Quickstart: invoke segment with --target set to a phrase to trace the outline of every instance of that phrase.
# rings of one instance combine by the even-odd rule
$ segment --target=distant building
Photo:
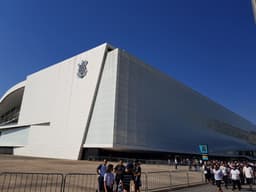
[[[122,50],[111,46],[106,43],[95,48],[63,61],[27,76],[26,80],[19,83],[7,91],[0,101],[0,148],[2,152],[10,152],[17,155],[73,159],[82,159],[94,156],[131,157],[135,156],[140,158],[162,154],[173,153],[199,154],[199,144],[207,144],[209,148],[209,154],[226,155],[253,155],[256,148],[256,126],[243,118],[163,73],[146,64]]]

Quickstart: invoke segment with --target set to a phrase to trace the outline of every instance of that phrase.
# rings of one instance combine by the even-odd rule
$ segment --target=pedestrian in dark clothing
[[[120,183],[121,178],[123,174],[125,171],[125,166],[123,164],[123,160],[120,160],[118,164],[115,166],[114,170],[115,174],[115,178],[116,186],[117,186],[115,191],[117,192],[118,191],[118,187]]]
[[[125,171],[121,178],[121,181],[120,179],[122,186],[123,192],[130,192],[130,184],[132,180],[134,182],[135,180],[133,170],[133,165],[132,163],[128,163]]]
[[[142,184],[141,183],[141,170],[140,163],[137,159],[135,162],[134,177],[135,175],[135,184],[134,182],[135,186],[135,192],[140,192],[140,188]]]

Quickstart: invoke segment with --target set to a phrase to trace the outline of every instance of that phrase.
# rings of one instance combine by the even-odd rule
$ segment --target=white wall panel
[[[38,124],[38,123],[49,122],[50,126],[39,126],[37,125],[31,126],[27,145],[23,148],[15,150],[15,154],[58,158],[77,159],[82,142],[83,137],[96,86],[107,46],[107,44],[102,45],[52,66],[36,73],[30,76],[27,81],[24,93],[24,101],[22,105],[21,116],[19,123]],[[88,60],[87,71],[88,69],[87,75],[83,78],[77,77],[78,65],[83,60]]]
[[[27,77],[25,89],[21,108],[19,120],[19,124],[31,124],[36,123],[49,122],[51,118],[52,110],[53,105],[54,107],[55,94],[56,96],[57,77],[56,75],[60,66],[59,65],[55,65],[50,67],[33,74]]]
[[[86,141],[84,146],[87,147],[113,147],[114,122],[115,108],[116,84],[117,70],[117,66],[118,50],[116,50],[109,52],[106,59],[102,76],[100,83],[99,90],[97,95],[92,117]]]

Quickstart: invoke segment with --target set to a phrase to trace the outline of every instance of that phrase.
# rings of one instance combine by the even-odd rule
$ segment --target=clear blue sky
[[[138,0],[74,0],[70,1],[62,0],[0,0],[0,95],[17,83],[25,79],[27,75],[94,47],[106,41],[115,46],[126,50],[140,59],[166,73],[204,95],[246,118],[256,125],[256,26],[254,22],[250,0]]]

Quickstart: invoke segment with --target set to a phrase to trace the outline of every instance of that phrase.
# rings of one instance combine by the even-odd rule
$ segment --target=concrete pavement
[[[177,192],[217,192],[217,188],[216,185],[208,184],[204,184],[206,185],[195,186],[197,187],[192,187],[176,190],[174,191]],[[246,185],[242,185],[242,189],[241,192],[245,192],[250,191],[248,186]],[[225,188],[223,185],[222,188],[223,192],[232,192],[232,187],[230,186],[228,187],[230,188],[226,189]],[[256,185],[253,185],[253,192],[256,192]],[[236,189],[234,192],[239,190]]]

